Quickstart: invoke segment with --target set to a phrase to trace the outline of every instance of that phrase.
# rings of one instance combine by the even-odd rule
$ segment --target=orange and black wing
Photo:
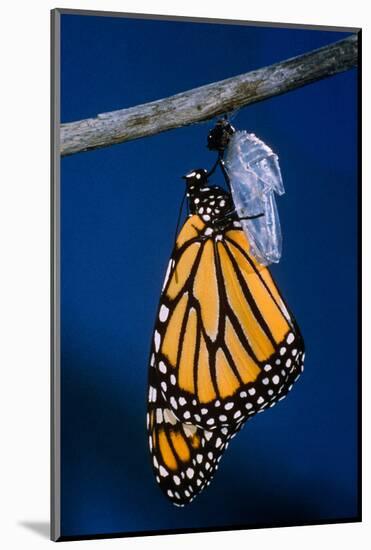
[[[236,425],[233,429],[229,427],[223,427],[219,430],[206,430],[194,424],[180,422],[165,399],[159,385],[159,380],[156,369],[150,366],[147,422],[147,426],[153,470],[157,481],[164,494],[177,506],[183,506],[191,501],[209,484],[218,467],[223,453],[228,446],[230,440],[239,430],[243,423]]]
[[[250,253],[246,237],[239,224],[223,231],[214,230],[205,224],[198,215],[192,215],[185,223],[178,237],[168,268],[160,300],[152,347],[151,360],[158,375],[158,384],[167,406],[181,423],[190,423],[205,430],[212,430],[222,426],[233,428],[244,420],[274,404],[285,396],[303,368],[304,344],[298,327],[276,286],[268,269],[256,262]]]

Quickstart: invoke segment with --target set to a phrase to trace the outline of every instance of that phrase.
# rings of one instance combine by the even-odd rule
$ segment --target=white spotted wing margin
[[[206,430],[193,424],[183,423],[178,419],[161,391],[156,370],[152,365],[149,374],[147,427],[152,464],[155,477],[162,491],[173,504],[181,507],[191,502],[205,487],[209,485],[218,467],[223,454],[227,448],[230,440],[241,428],[244,422],[240,422],[233,427],[229,426],[216,427],[212,430]]]

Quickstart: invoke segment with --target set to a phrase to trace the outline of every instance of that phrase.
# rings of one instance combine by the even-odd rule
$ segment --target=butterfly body
[[[302,371],[304,356],[304,344],[296,322],[290,313],[267,268],[259,264],[249,252],[249,245],[233,207],[232,195],[220,187],[209,185],[207,171],[196,170],[186,176],[187,192],[190,213],[179,234],[167,269],[157,314],[150,359],[149,398],[147,421],[150,446],[156,479],[165,493],[175,504],[184,505],[209,483],[230,440],[252,416],[274,405],[286,395]]]
[[[190,214],[194,214],[198,215],[207,227],[216,228],[226,226],[231,222],[238,220],[234,207],[233,201],[230,193],[225,191],[222,187],[208,184],[207,176],[207,171],[202,169],[191,172],[191,175],[186,176],[187,186],[187,195]],[[196,178],[200,175],[200,179]]]

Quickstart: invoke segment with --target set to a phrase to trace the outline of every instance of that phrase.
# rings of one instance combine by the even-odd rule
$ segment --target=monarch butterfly
[[[303,370],[304,343],[298,326],[273,280],[268,268],[259,263],[251,253],[250,246],[234,208],[231,194],[218,186],[209,185],[210,172],[204,169],[196,169],[185,176],[189,211],[189,215],[177,237],[167,270],[159,303],[150,354],[147,425],[149,444],[155,477],[165,495],[176,505],[183,506],[191,501],[210,482],[229,443],[248,419],[284,398]]]

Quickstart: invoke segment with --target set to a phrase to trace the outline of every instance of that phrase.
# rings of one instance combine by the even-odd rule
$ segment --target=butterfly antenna
[[[216,161],[212,167],[208,172],[208,177],[210,177],[215,171],[219,164],[220,160],[220,152]]]
[[[186,196],[186,190],[185,190],[181,203],[178,215],[177,221],[174,238],[173,244],[173,248],[175,248],[178,232],[179,227],[181,219],[184,203]],[[176,284],[178,282],[177,278],[176,267],[174,272]]]

